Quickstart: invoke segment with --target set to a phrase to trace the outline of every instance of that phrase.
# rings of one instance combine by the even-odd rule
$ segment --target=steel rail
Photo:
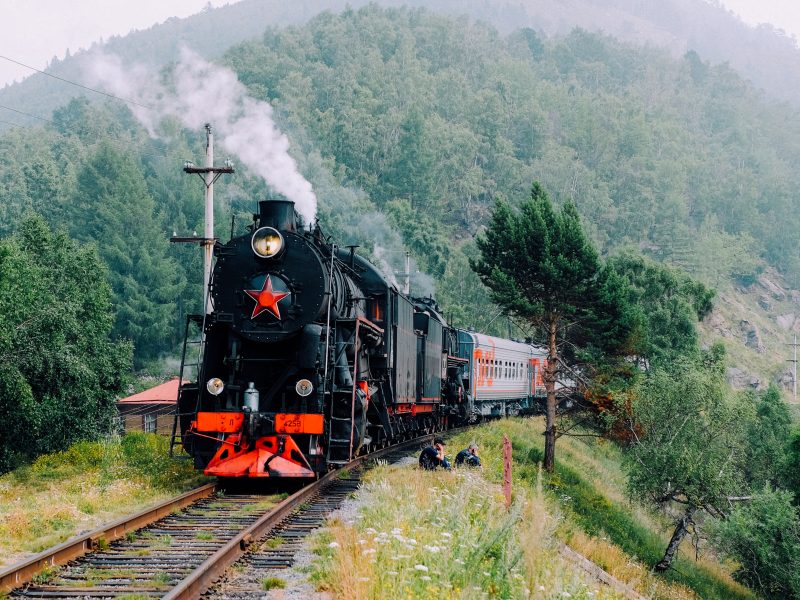
[[[217,489],[217,484],[207,484],[156,505],[102,526],[90,532],[73,537],[60,544],[0,571],[0,594],[6,593],[31,582],[36,574],[50,567],[62,565],[97,550],[100,544],[117,540],[201,499],[211,496]],[[305,502],[345,469],[353,469],[368,461],[378,459],[387,454],[411,448],[424,442],[434,434],[425,435],[357,457],[341,467],[331,471],[287,498],[238,534],[211,556],[164,596],[166,598],[195,598],[206,589],[232,564],[244,553],[250,542],[261,538],[282,521],[298,506]],[[437,433],[449,436],[462,430],[462,427]]]
[[[101,542],[111,542],[124,536],[129,532],[138,530],[172,513],[214,493],[216,489],[216,484],[207,484],[148,508],[81,535],[73,537],[60,544],[0,571],[0,594],[4,593],[30,582],[37,573],[49,567],[61,565],[95,550]]]
[[[434,434],[427,434],[417,438],[381,449],[371,453],[357,457],[339,469],[331,471],[312,484],[305,487],[286,499],[255,522],[238,534],[200,565],[176,586],[163,596],[163,600],[187,600],[200,597],[224,572],[227,568],[238,560],[246,551],[250,543],[261,538],[280,523],[297,507],[313,496],[330,481],[339,476],[342,469],[352,469],[368,461],[376,459],[387,454],[414,447],[430,438]],[[454,429],[441,434],[448,435],[460,430]]]

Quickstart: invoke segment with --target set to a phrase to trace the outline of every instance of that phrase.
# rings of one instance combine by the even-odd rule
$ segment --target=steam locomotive
[[[375,267],[351,248],[340,248],[325,239],[318,225],[304,230],[289,200],[262,201],[247,234],[215,246],[215,263],[209,289],[213,308],[208,314],[189,317],[200,325],[202,339],[194,380],[184,381],[190,366],[191,340],[185,341],[174,435],[205,474],[225,478],[266,477],[313,478],[373,447],[491,417],[512,415],[531,407],[543,390],[544,349],[535,346],[449,327],[433,300],[406,296]]]

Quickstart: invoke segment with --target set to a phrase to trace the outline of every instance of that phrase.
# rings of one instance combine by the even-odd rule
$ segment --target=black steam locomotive
[[[174,436],[206,474],[221,477],[314,477],[372,447],[490,416],[510,414],[530,406],[541,387],[542,351],[532,346],[449,328],[432,300],[407,297],[352,248],[340,248],[327,242],[318,226],[307,230],[300,227],[292,202],[276,200],[261,202],[249,233],[215,246],[216,262],[209,287],[214,309],[207,315],[189,317],[201,325],[203,336],[195,381],[183,382],[191,344],[185,343]]]

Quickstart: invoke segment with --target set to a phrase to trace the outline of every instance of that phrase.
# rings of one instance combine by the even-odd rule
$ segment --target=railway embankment
[[[669,541],[670,525],[657,515],[629,501],[625,494],[625,478],[620,466],[620,454],[613,444],[591,437],[562,437],[559,441],[556,473],[549,477],[538,468],[542,452],[542,425],[535,420],[501,420],[462,433],[449,440],[447,450],[450,457],[474,440],[479,445],[484,466],[479,470],[423,472],[412,464],[380,466],[366,474],[362,487],[312,543],[316,557],[312,564],[310,578],[317,588],[339,597],[382,598],[432,597],[573,598],[623,597],[676,598],[753,598],[752,593],[732,580],[729,567],[720,564],[702,550],[699,559],[687,543],[675,568],[662,577],[649,572]],[[510,436],[513,447],[513,505],[506,511],[500,488],[502,473],[502,434]]]

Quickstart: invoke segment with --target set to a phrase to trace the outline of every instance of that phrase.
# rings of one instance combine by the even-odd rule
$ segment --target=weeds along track
[[[312,497],[308,498],[297,510],[275,526],[265,537],[250,545],[246,553],[213,584],[202,596],[205,600],[235,600],[262,597],[272,581],[284,586],[288,580],[297,579],[298,574],[292,572],[298,553],[309,552],[305,545],[308,536],[323,525],[329,515],[340,507],[344,500],[352,495],[358,487],[365,469],[359,467],[340,472],[337,477],[331,480]],[[393,451],[382,458],[390,463],[408,455],[410,449]],[[296,592],[286,597],[303,597]]]
[[[166,502],[158,521],[145,520],[142,513],[94,533],[76,538],[0,573],[0,581],[9,589],[8,582],[20,581],[8,594],[12,597],[66,598],[111,598],[121,596],[132,598],[197,598],[225,573],[227,569],[248,552],[246,562],[226,574],[226,581],[236,586],[230,573],[287,568],[293,564],[295,552],[307,534],[319,527],[328,515],[358,486],[361,472],[368,461],[378,458],[392,461],[419,447],[431,437],[428,435],[354,459],[342,469],[330,473],[283,500],[267,495],[230,493],[202,498],[179,510]],[[124,525],[126,533],[116,541],[106,542],[113,528]],[[59,547],[83,547],[65,558],[57,558]],[[252,543],[263,539],[280,539],[282,544],[271,547],[269,543]],[[61,568],[45,568],[49,564],[60,564],[76,556],[81,556]],[[136,531],[129,525],[137,521]],[[107,539],[101,532],[110,532]]]

